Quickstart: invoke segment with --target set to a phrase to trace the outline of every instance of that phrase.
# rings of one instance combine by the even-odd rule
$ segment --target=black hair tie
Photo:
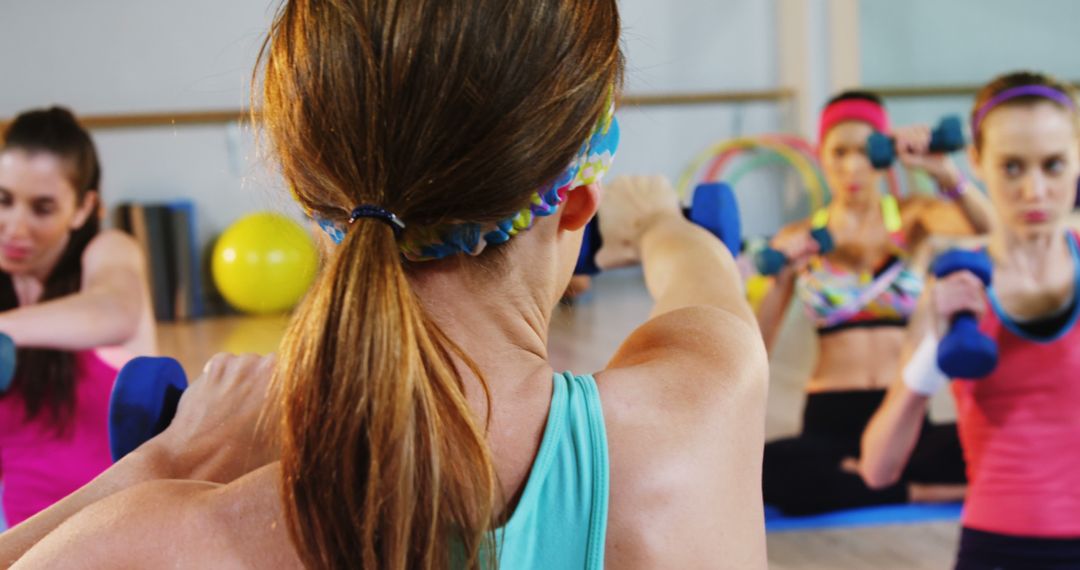
[[[372,218],[381,221],[391,227],[394,233],[395,238],[399,237],[406,227],[404,223],[396,215],[385,209],[374,205],[362,205],[355,208],[351,213],[349,220],[349,224],[353,224],[357,219],[364,218]]]

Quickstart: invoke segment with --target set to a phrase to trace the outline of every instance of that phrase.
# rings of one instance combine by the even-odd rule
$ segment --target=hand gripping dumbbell
[[[755,265],[760,275],[771,276],[780,272],[790,261],[785,254],[771,247],[767,247],[757,252],[754,257]],[[835,250],[835,244],[826,227],[811,229],[810,235],[818,244],[819,254],[823,255]]]
[[[962,120],[956,116],[949,116],[942,119],[932,131],[929,149],[930,153],[947,153],[954,152],[963,148],[965,144]],[[884,133],[874,132],[867,140],[867,155],[874,169],[887,169],[895,162],[897,155],[895,147],[895,140]]]
[[[938,345],[937,360],[939,369],[951,378],[977,379],[985,377],[996,368],[998,360],[998,350],[995,342],[979,331],[976,316],[970,312],[962,312],[952,316],[950,328],[948,332]],[[936,259],[932,268],[934,275],[939,279],[959,271],[968,271],[977,276],[987,288],[991,283],[992,263],[985,251],[950,250]]]
[[[721,182],[700,184],[694,191],[690,208],[683,208],[683,213],[689,220],[707,230],[721,240],[734,255],[738,255],[742,246],[742,230],[738,207],[733,190],[728,184]],[[604,242],[599,230],[598,219],[594,217],[586,228],[577,264],[574,271],[575,275],[593,275],[601,271],[595,262],[595,257]]]

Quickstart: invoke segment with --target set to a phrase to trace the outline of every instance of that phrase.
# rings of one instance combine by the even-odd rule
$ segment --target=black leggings
[[[1010,536],[971,529],[965,527],[961,534],[960,545],[955,570],[1075,570],[1080,567],[1080,539],[1053,539]]]
[[[803,433],[799,436],[771,442],[765,445],[763,471],[763,491],[765,502],[788,514],[803,515],[864,506],[904,503],[908,501],[908,483],[945,484],[961,484],[966,482],[965,467],[955,424],[931,424],[925,420],[919,439],[900,481],[889,487],[878,490],[868,488],[859,475],[845,471],[840,467],[844,458],[859,458],[861,433],[884,398],[884,390],[862,390],[818,393],[808,395],[803,418]]]

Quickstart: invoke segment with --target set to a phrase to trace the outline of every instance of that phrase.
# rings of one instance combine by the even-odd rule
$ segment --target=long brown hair
[[[6,128],[0,152],[17,149],[30,153],[45,153],[57,156],[65,166],[68,180],[76,192],[76,204],[82,204],[89,192],[98,192],[101,180],[101,169],[92,139],[70,111],[60,106],[46,109],[36,109],[19,114]],[[49,422],[60,432],[68,425],[75,405],[76,389],[76,360],[73,352],[36,348],[19,348],[17,352],[17,366],[12,392],[20,394],[24,401],[27,422],[43,412],[47,412]],[[46,279],[40,302],[57,299],[79,291],[82,280],[81,258],[86,247],[100,229],[100,218],[95,211],[81,227],[70,232],[69,240],[56,265]],[[0,272],[0,311],[15,309],[19,303],[10,274]]]
[[[570,162],[603,112],[611,89],[621,81],[622,65],[616,0],[298,0],[286,2],[278,12],[260,58],[265,68],[262,113],[285,178],[304,208],[317,215],[341,222],[355,205],[374,204],[392,211],[408,225],[405,236],[450,221],[491,222],[504,219],[527,205],[531,192],[554,179]],[[455,539],[467,566],[477,567],[485,534],[496,524],[497,482],[484,431],[466,401],[462,378],[451,356],[467,358],[435,325],[410,286],[408,271],[425,271],[423,264],[405,266],[392,230],[378,221],[363,219],[354,222],[295,316],[282,347],[274,376],[283,415],[282,473],[284,504],[294,546],[308,568],[441,568],[449,565]],[[479,259],[498,254],[499,248],[490,248]]]

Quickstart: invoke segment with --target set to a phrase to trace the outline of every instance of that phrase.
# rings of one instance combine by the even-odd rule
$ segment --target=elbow
[[[860,463],[860,475],[867,487],[873,490],[880,490],[896,484],[900,480],[901,470],[888,465],[882,465],[880,461],[867,461],[865,457]]]
[[[123,344],[135,337],[138,331],[143,309],[137,299],[129,299],[114,297],[110,302],[100,303],[104,313],[98,322],[109,323],[109,332],[106,344],[111,345]]]
[[[120,344],[128,342],[136,336],[138,332],[141,314],[141,309],[137,308],[133,310],[124,311],[118,320],[116,335],[116,344]]]

